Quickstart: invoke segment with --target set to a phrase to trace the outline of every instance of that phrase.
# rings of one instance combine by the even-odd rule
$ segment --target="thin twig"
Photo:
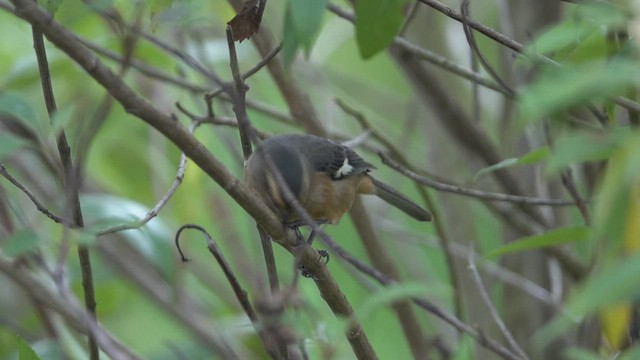
[[[233,32],[231,26],[227,26],[226,30],[230,61],[230,66],[232,74],[234,80],[233,85],[227,92],[230,94],[238,126],[238,130],[245,163],[249,158],[253,151],[251,137],[254,132],[246,111],[246,93],[248,89],[240,72],[235,46]],[[258,224],[258,229],[264,256],[271,291],[279,291],[279,281],[276,263],[271,240],[264,230]],[[205,95],[205,101],[210,105],[211,98]],[[261,67],[268,63],[268,60],[263,62]]]
[[[516,95],[512,88],[506,84],[486,59],[480,50],[472,30],[469,24],[470,18],[468,15],[469,9],[469,0],[464,0],[461,5],[462,24],[466,39],[472,51],[484,68],[491,76],[496,83],[500,85],[509,96],[514,97]]]
[[[0,163],[0,174],[10,182],[27,196],[36,207],[38,211],[42,212],[42,213],[55,222],[72,228],[75,226],[70,223],[63,218],[54,214],[45,207],[26,186],[23,185],[8,172],[4,166]]]
[[[58,150],[63,170],[64,193],[70,208],[69,212],[73,225],[79,228],[85,227],[79,199],[79,190],[80,182],[78,170],[72,162],[70,149],[64,129],[60,129],[57,138]],[[57,110],[45,47],[42,32],[36,25],[32,25],[33,39],[45,104],[51,122]],[[89,249],[86,245],[79,245],[78,253],[82,277],[85,305],[94,318],[96,317],[96,303],[91,263]],[[88,345],[91,360],[98,360],[100,352],[95,336],[90,333],[88,337]]]
[[[306,225],[310,227],[313,234],[323,240],[323,242],[333,242],[327,234],[321,229],[319,225],[299,202],[287,184],[282,174],[276,166],[271,156],[268,152],[258,154],[263,157],[280,191],[286,202]],[[352,309],[349,305],[337,311],[339,309],[331,308],[336,312],[341,315],[351,318],[350,324],[347,330],[347,337],[352,347],[355,356],[359,359],[377,359],[377,356],[370,343],[367,336],[362,327],[355,317]],[[305,266],[305,270],[316,283],[318,285],[325,285],[326,279],[319,273]],[[311,247],[310,245],[303,241],[298,246],[303,250]],[[295,261],[295,268],[302,259],[301,253],[297,253]],[[324,265],[317,269],[319,270],[326,269]],[[322,257],[318,256],[317,264]],[[294,285],[296,279],[294,277]]]
[[[561,180],[563,185],[567,191],[574,200],[576,206],[580,212],[586,226],[590,225],[591,221],[590,210],[589,212],[588,204],[578,191],[575,183],[573,179],[572,170],[568,168],[561,172]]]
[[[460,319],[450,314],[446,311],[430,301],[423,298],[412,298],[412,301],[420,307],[454,327],[459,332],[467,334],[476,340],[479,344],[495,353],[505,359],[514,360],[521,358],[494,340],[484,335],[481,335],[479,331],[461,321]],[[363,273],[371,277],[386,287],[399,284],[398,282],[389,277],[385,274],[361,261],[349,253],[341,247],[334,241],[328,237],[322,239],[324,244],[350,264]]]
[[[450,247],[451,240],[437,208],[431,196],[424,188],[414,181],[420,195],[433,215],[433,221],[444,254],[451,283],[455,291],[454,301],[455,315],[462,318],[463,310],[463,300],[462,298],[463,290],[460,286],[459,275]],[[384,134],[370,123],[370,121],[362,114],[339,99],[335,100],[340,108],[355,119],[364,130],[370,133],[372,137],[381,143],[396,156],[406,162],[408,161],[401,149]]]
[[[50,281],[38,275],[27,266],[17,266],[15,261],[0,253],[0,272],[4,273],[33,298],[42,300],[42,305],[58,314],[72,327],[83,333],[92,334],[100,345],[101,349],[113,360],[125,360],[142,359],[133,352],[97,323],[91,314],[87,313],[74,295],[64,288],[56,288],[52,286]]]
[[[174,323],[189,332],[189,337],[209,351],[222,359],[243,359],[248,358],[248,351],[238,342],[231,342],[207,311],[200,306],[201,300],[182,293],[176,293],[176,284],[158,271],[157,265],[151,264],[130,242],[119,239],[114,239],[108,242],[97,242],[96,247],[104,261],[125,280],[134,285],[139,292],[152,301],[162,314],[173,319]]]
[[[245,72],[242,76],[242,81],[247,79],[256,73],[266,65],[279,53],[282,48],[282,42],[278,46],[271,51],[263,58],[252,68]],[[206,93],[205,95],[205,99],[210,99],[217,96],[225,91],[225,86],[220,88]]]
[[[250,137],[251,127],[246,110],[246,93],[248,89],[240,72],[235,46],[233,34],[230,26],[227,26],[226,32],[227,34],[227,40],[230,58],[230,65],[231,71],[234,81],[234,86],[226,91],[232,96],[233,110],[236,115],[243,154],[245,162],[251,156],[252,152],[251,139]]]
[[[485,200],[500,201],[529,205],[544,206],[572,206],[576,204],[575,201],[555,199],[544,199],[540,198],[506,194],[489,192],[474,189],[470,189],[462,187],[438,182],[419,175],[396,162],[383,152],[378,152],[383,163],[387,165],[401,174],[426,186],[430,187],[436,190],[460,195],[473,197]]]
[[[179,241],[181,232],[186,229],[194,229],[199,231],[205,238],[207,242],[207,248],[217,261],[223,272],[243,310],[250,320],[262,341],[266,351],[274,359],[279,359],[280,357],[277,347],[274,347],[260,326],[258,317],[251,303],[248,298],[247,293],[242,287],[216,243],[205,229],[199,225],[191,224],[185,224],[178,229],[175,236],[175,244],[183,262],[187,262],[191,260],[185,257],[181,249]]]
[[[443,56],[418,46],[403,38],[398,36],[394,38],[393,43],[401,47],[413,55],[417,58],[431,63],[453,73],[470,81],[504,94],[508,95],[503,88],[492,80],[482,76],[471,70],[465,68],[455,63]],[[355,16],[351,13],[334,4],[330,3],[326,6],[329,10],[339,17],[351,22],[355,22]]]
[[[173,181],[170,187],[164,195],[148,213],[141,219],[132,223],[112,226],[96,232],[97,237],[126,230],[137,229],[143,226],[155,217],[156,217],[162,208],[166,205],[183,181],[187,163],[187,155],[182,151],[180,158],[178,169]],[[193,134],[194,130],[202,123],[198,121],[193,121],[189,128],[189,132]]]
[[[517,353],[522,359],[528,360],[529,358],[518,344],[508,328],[500,316],[497,310],[493,304],[477,268],[475,260],[475,251],[472,244],[468,257],[468,265],[470,272],[471,270],[473,280],[479,292],[481,298],[483,302],[488,309],[492,318],[511,347],[513,351]]]

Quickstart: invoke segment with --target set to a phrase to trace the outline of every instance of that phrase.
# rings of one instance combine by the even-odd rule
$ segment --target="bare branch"
[[[180,247],[179,240],[181,232],[186,229],[195,229],[201,232],[204,236],[207,242],[207,248],[214,257],[223,271],[236,297],[242,308],[253,324],[254,328],[258,334],[266,350],[273,359],[280,359],[280,355],[278,349],[265,332],[259,323],[259,320],[253,306],[249,300],[246,292],[242,287],[216,243],[205,229],[200,226],[192,224],[187,224],[181,226],[177,231],[175,237],[175,244],[179,252],[183,262],[190,261],[184,255]]]
[[[430,187],[436,190],[461,195],[474,197],[485,200],[500,201],[540,206],[572,206],[576,204],[574,201],[554,199],[544,199],[533,197],[487,192],[438,182],[419,175],[404,167],[384,153],[379,151],[379,155],[383,163],[387,165],[401,174],[426,186]]]
[[[4,177],[26,195],[36,207],[38,211],[42,212],[45,215],[52,220],[57,223],[62,224],[68,227],[74,227],[74,225],[70,223],[63,218],[54,214],[47,209],[35,196],[32,192],[11,175],[1,163],[0,165],[0,174]]]
[[[57,137],[57,144],[64,175],[63,182],[65,195],[70,209],[69,213],[74,226],[80,228],[85,227],[79,197],[80,179],[78,169],[72,164],[71,152],[64,129],[61,129]],[[35,50],[46,108],[51,122],[57,110],[46,52],[42,32],[36,25],[32,25],[32,32]],[[78,248],[78,253],[81,270],[85,304],[89,312],[96,317],[96,302],[89,248],[81,244]],[[99,360],[99,347],[93,334],[89,334],[88,341],[90,356],[91,360]]]
[[[495,353],[504,359],[516,360],[521,358],[492,339],[485,336],[471,326],[467,325],[458,318],[450,314],[435,304],[428,300],[423,298],[412,298],[412,301],[425,310],[449,324],[457,330],[470,336],[476,340],[479,344]],[[373,278],[384,286],[389,286],[396,285],[399,283],[378,270],[364,263],[349,253],[328,237],[322,237],[323,243],[336,253],[343,259],[363,273]]]
[[[477,268],[475,260],[475,252],[472,246],[469,252],[468,260],[469,268],[472,274],[472,277],[480,294],[480,296],[486,307],[488,308],[492,318],[511,347],[513,351],[517,353],[522,359],[528,360],[529,358],[515,340],[513,336],[500,316],[497,310],[493,304],[487,291],[483,283]]]

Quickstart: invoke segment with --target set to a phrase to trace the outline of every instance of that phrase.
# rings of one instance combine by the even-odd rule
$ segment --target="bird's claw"
[[[318,280],[320,279],[316,277],[307,270],[306,269],[303,265],[300,265],[299,268],[301,276],[308,278],[312,278],[314,280]],[[330,256],[328,251],[324,249],[319,249],[318,252],[320,259],[325,259],[324,263],[325,265],[329,262]]]

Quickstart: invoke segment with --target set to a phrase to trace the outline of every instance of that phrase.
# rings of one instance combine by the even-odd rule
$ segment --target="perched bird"
[[[245,168],[245,178],[248,186],[256,191],[274,211],[278,213],[286,223],[293,226],[305,224],[297,212],[292,208],[281,190],[281,184],[274,175],[273,167],[278,170],[291,192],[312,218],[320,223],[337,224],[345,213],[350,209],[357,194],[374,194],[419,221],[431,221],[431,214],[411,200],[389,186],[373,178],[370,173],[375,167],[363,159],[353,150],[337,142],[310,135],[287,134],[270,137],[261,143],[247,162]]]

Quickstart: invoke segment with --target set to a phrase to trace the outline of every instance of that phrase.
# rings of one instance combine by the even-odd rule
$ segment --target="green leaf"
[[[1,159],[13,153],[25,145],[25,141],[9,133],[0,133],[0,159]]]
[[[554,116],[572,107],[582,105],[587,102],[613,96],[622,92],[627,87],[635,84],[639,81],[640,65],[634,60],[619,59],[615,60],[607,59],[602,59],[583,64],[559,66],[549,65],[544,66],[537,79],[527,88],[522,91],[521,95],[520,110],[521,114],[520,127],[530,122],[536,121],[548,116]]]
[[[600,271],[591,274],[585,284],[577,291],[570,296],[567,305],[567,309],[573,313],[582,316],[590,313],[597,309],[609,304],[614,304],[622,301],[635,299],[640,293],[640,259],[640,255],[636,255],[623,259],[619,259],[615,262],[613,262]]]
[[[125,198],[107,195],[84,195],[80,198],[85,220],[86,228],[76,234],[78,243],[85,242],[90,244],[95,240],[94,233],[103,230],[112,226],[129,225],[145,217],[149,209],[143,205]],[[161,270],[164,275],[171,276],[174,270],[174,264],[171,260],[174,255],[174,250],[170,243],[166,242],[167,237],[171,237],[172,233],[167,225],[157,216],[142,227],[119,232],[118,234],[124,238]]]
[[[528,57],[535,59],[537,54],[549,54],[558,59],[562,59],[564,63],[569,62],[583,62],[587,60],[592,60],[598,57],[602,58],[607,55],[607,29],[624,27],[628,19],[628,15],[624,13],[621,7],[603,2],[584,2],[570,10],[566,21],[554,26],[543,32],[524,50]]]
[[[553,174],[570,164],[579,162],[609,159],[621,145],[629,136],[629,132],[623,129],[615,130],[600,134],[592,133],[577,133],[571,136],[558,141],[552,154],[547,164],[546,171],[549,174]]]
[[[640,294],[640,253],[630,257],[613,262],[589,276],[581,287],[570,295],[564,312],[535,333],[533,341],[535,346],[544,347],[559,337],[570,328],[580,322],[581,318],[609,304],[616,304],[622,301],[637,299]]]
[[[36,233],[30,230],[21,230],[13,234],[5,241],[4,246],[4,252],[9,256],[13,257],[21,255],[31,251],[37,248],[41,241],[41,240]]]
[[[327,0],[289,0],[289,6],[293,27],[296,34],[296,38],[299,42],[299,45],[303,47],[307,56],[308,56],[316,38],[316,35],[321,26]]]
[[[21,360],[40,360],[40,358],[30,345],[21,337],[19,336],[17,337],[18,347],[18,359]]]
[[[356,17],[355,21],[356,35],[356,41],[362,58],[367,59],[372,57],[386,48],[391,43],[401,28],[404,19],[403,12],[403,6],[406,0],[386,0],[370,1],[357,1],[355,8]]]
[[[517,165],[521,165],[525,164],[530,165],[539,162],[548,158],[550,154],[550,150],[548,146],[543,146],[528,153],[519,158],[512,158],[506,159],[496,164],[487,167],[482,169],[475,175],[474,180],[488,173],[498,170],[510,167]]]
[[[542,234],[525,237],[517,240],[490,252],[485,258],[493,259],[504,254],[547,247],[560,245],[572,242],[589,239],[591,235],[591,230],[589,227],[581,226],[571,226],[552,230]]]
[[[582,42],[585,38],[596,30],[591,24],[583,23],[577,24],[571,21],[567,21],[551,28],[536,38],[532,43],[527,46],[526,54],[530,57],[535,58],[536,54],[546,54],[552,52],[556,52],[566,47]]]
[[[59,107],[57,111],[53,115],[51,122],[51,128],[54,134],[58,134],[59,132],[64,130],[73,118],[75,114],[76,108],[73,104],[72,105]]]
[[[285,69],[290,69],[299,48],[301,44],[300,44],[293,20],[293,16],[291,12],[291,7],[287,5],[287,10],[286,10],[283,28],[283,44],[281,52]]]
[[[618,257],[625,237],[625,231],[629,230],[628,223],[639,220],[628,218],[635,215],[631,211],[632,200],[635,199],[637,187],[640,181],[640,168],[638,164],[640,160],[640,133],[627,137],[617,145],[615,152],[607,163],[607,170],[599,186],[593,211],[593,228],[599,239],[603,239],[600,258]]]

